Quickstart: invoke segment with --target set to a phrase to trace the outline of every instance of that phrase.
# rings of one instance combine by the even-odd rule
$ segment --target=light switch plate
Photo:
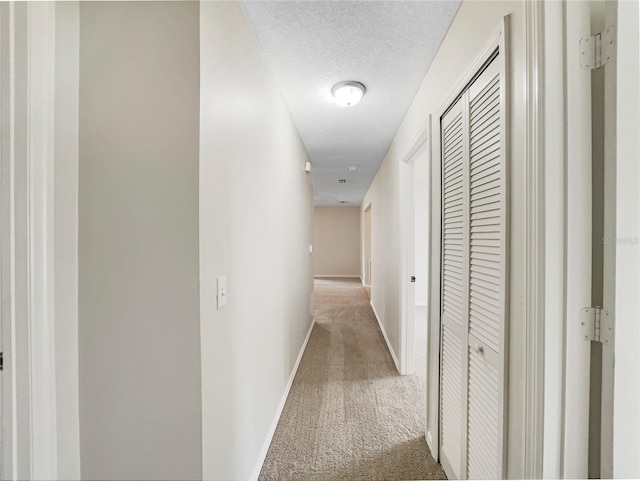
[[[227,280],[226,276],[221,276],[217,278],[217,308],[219,309],[227,304]]]
[[[309,253],[313,254],[314,249],[313,244],[309,244]]]

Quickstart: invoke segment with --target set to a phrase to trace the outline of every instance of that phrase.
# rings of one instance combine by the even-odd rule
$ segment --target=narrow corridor
[[[432,458],[424,439],[425,412],[422,382],[418,376],[400,376],[397,372],[359,279],[315,279],[315,324],[260,475],[260,479],[446,479],[440,467]]]

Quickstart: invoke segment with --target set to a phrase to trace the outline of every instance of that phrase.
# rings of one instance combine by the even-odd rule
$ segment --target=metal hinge
[[[584,340],[600,342],[607,345],[611,343],[613,332],[613,320],[609,311],[604,310],[600,307],[586,307],[580,310],[581,333]]]
[[[580,39],[580,64],[583,69],[591,70],[600,68],[607,63],[614,54],[615,40],[615,26],[609,26],[604,32],[600,32],[592,36]]]
[[[3,371],[3,352],[0,352],[0,371]]]

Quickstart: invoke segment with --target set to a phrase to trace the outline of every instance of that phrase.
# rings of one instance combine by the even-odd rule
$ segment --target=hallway
[[[486,479],[640,479],[640,107],[640,0],[439,0],[33,1],[0,3],[0,480],[179,481]]]
[[[446,479],[439,465],[433,461],[424,438],[424,399],[422,381],[416,376],[400,376],[396,370],[359,279],[316,279],[314,287],[315,307],[314,311],[315,325],[286,403],[260,475],[261,479]]]

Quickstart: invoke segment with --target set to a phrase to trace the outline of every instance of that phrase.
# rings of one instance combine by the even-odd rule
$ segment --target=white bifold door
[[[503,63],[497,50],[494,55],[441,118],[442,179],[441,364],[440,405],[440,459],[449,478],[495,479],[504,478],[505,359],[506,273],[507,238],[506,221],[506,176],[504,107],[505,103]]]

